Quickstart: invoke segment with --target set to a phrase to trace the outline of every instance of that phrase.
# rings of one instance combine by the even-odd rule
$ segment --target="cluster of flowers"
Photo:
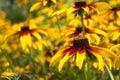
[[[76,2],[73,1],[75,0],[71,0],[68,2],[64,0],[56,1],[58,0],[41,0],[31,6],[30,11],[31,15],[33,11],[37,11],[37,16],[33,18],[29,17],[23,22],[11,24],[11,21],[7,20],[6,19],[6,15],[5,13],[1,11],[0,14],[1,15],[0,20],[0,32],[1,30],[0,39],[0,55],[2,55],[0,60],[1,66],[0,64],[1,69],[0,72],[4,72],[1,75],[3,76],[7,74],[8,75],[7,71],[11,68],[12,68],[12,72],[15,71],[25,73],[29,73],[33,72],[36,74],[40,73],[41,65],[42,64],[46,61],[48,62],[50,66],[54,66],[57,62],[59,62],[58,69],[59,73],[63,68],[66,62],[68,62],[73,66],[77,66],[80,70],[84,67],[88,68],[88,65],[91,69],[93,67],[101,71],[104,71],[104,67],[107,65],[109,69],[113,69],[119,70],[120,68],[120,64],[119,66],[120,60],[120,9],[119,4],[120,6],[120,1],[118,0],[110,0],[106,2],[99,2],[101,1],[96,2],[91,0],[79,0]],[[31,60],[27,59],[29,63],[28,64],[23,66],[18,59],[23,60],[19,58],[26,58],[28,57],[28,55]],[[75,4],[70,4],[73,3]]]

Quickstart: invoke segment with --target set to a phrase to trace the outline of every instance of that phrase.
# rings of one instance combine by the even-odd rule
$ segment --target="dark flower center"
[[[26,32],[24,31],[29,31],[29,26],[23,26],[21,29],[21,31]]]
[[[85,7],[86,6],[86,2],[84,1],[80,1],[82,2],[75,2],[75,6],[78,7]]]
[[[73,46],[77,48],[85,48],[89,46],[88,39],[86,38],[84,39],[74,40],[73,42]]]
[[[115,11],[116,11],[120,10],[119,8],[115,7],[114,7],[110,10]]]
[[[77,27],[75,31],[78,32],[82,32],[82,27],[78,26],[80,27]]]

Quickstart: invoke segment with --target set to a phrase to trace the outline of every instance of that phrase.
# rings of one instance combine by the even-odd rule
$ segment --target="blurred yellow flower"
[[[23,50],[25,50],[29,51],[29,48],[33,48],[31,47],[35,44],[33,43],[37,41],[42,41],[42,36],[47,36],[47,33],[41,29],[39,29],[41,28],[36,26],[38,25],[28,22],[30,23],[22,23],[13,25],[12,29],[8,31],[10,33],[6,35],[5,38],[8,38],[16,36],[18,37],[19,40],[20,38],[20,42]]]
[[[52,14],[52,16],[61,14],[65,12],[66,12],[66,13],[68,16],[72,13],[76,15],[83,13],[82,11],[81,13],[81,9],[88,13],[89,13],[90,10],[94,10],[98,12],[100,11],[98,10],[106,10],[111,8],[109,4],[105,2],[97,2],[89,4],[88,5],[85,1],[81,1],[79,2],[75,2],[75,5],[67,9],[66,7],[66,9],[62,9],[57,11]],[[100,7],[101,6],[103,7]]]
[[[54,3],[58,2],[55,0],[42,0],[38,2],[37,2],[31,6],[33,7],[30,8],[30,12],[34,11],[38,9],[42,6],[44,6],[48,4]]]

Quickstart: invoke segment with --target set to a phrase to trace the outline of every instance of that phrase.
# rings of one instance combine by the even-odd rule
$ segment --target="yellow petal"
[[[74,8],[72,7],[68,9],[67,12],[67,16],[68,16],[77,9]]]
[[[97,58],[98,62],[98,69],[102,71],[103,71],[104,65],[102,57],[98,54],[94,53],[93,55]]]
[[[21,45],[23,50],[25,50],[26,46],[27,48],[26,37],[25,36],[21,36],[20,39]]]
[[[91,34],[92,37],[91,37],[91,39],[95,39],[95,41],[93,40],[92,41],[94,41],[95,44],[99,44],[100,43],[100,37],[97,35],[96,34]],[[93,37],[93,38],[92,38]]]
[[[81,53],[77,52],[76,57],[76,66],[77,66],[81,69],[83,65],[83,63],[85,59],[85,54],[87,53],[83,52],[85,53]]]
[[[39,50],[43,50],[43,45],[39,43],[40,44],[37,44]]]
[[[71,55],[67,54],[60,60],[58,68],[59,73],[62,69],[65,63],[66,61],[67,63],[67,60],[71,57],[73,56]]]
[[[104,36],[107,34],[103,31],[98,29],[93,30],[96,32],[94,33],[100,34]]]
[[[89,13],[89,7],[87,6],[88,7],[84,7],[83,10],[88,13]]]
[[[62,51],[63,50],[59,51],[51,58],[50,62],[50,66],[56,65],[55,64],[56,62],[60,60],[63,55],[62,56]]]
[[[47,32],[46,32],[42,30],[38,30],[38,32],[42,33],[43,35],[48,36]]]
[[[56,0],[52,0],[52,2],[56,3],[58,1]]]
[[[35,3],[30,9],[30,13],[31,12],[38,9],[42,6],[42,3],[40,2]]]
[[[39,40],[41,40],[41,37],[39,33],[35,32],[31,34],[34,36]]]
[[[120,17],[120,11],[118,11],[116,12],[118,17]]]
[[[28,36],[24,36],[26,37],[26,42],[29,47],[33,46],[32,45],[32,40],[30,34],[26,35]]]
[[[111,7],[108,3],[104,2],[97,2],[93,4],[97,9],[101,10],[110,9]],[[101,8],[101,6],[102,6],[102,7]]]
[[[48,0],[43,0],[43,5],[45,6],[48,2]]]
[[[113,46],[109,49],[112,50],[113,50],[113,51],[117,49],[119,49],[120,45],[120,44],[118,44]]]
[[[117,31],[116,34],[113,35],[112,39],[113,41],[118,39],[120,35]]]
[[[59,15],[67,11],[67,9],[62,9],[60,10],[59,10],[55,12],[51,15],[51,17],[57,15]]]

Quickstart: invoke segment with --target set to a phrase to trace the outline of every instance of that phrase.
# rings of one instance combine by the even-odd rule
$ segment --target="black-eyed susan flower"
[[[96,28],[92,28],[87,26],[86,28],[85,26],[85,37],[87,37],[90,44],[92,43],[93,44],[99,44],[100,42],[100,35],[105,36],[106,36],[106,32],[105,32],[101,30]],[[65,36],[64,40],[67,41],[65,40],[70,40],[70,38],[73,39],[74,37],[78,37],[78,36],[82,35],[82,27],[81,26],[75,27],[77,28],[74,27],[70,28],[72,27],[65,28],[67,29],[63,31],[63,35],[65,35]],[[69,34],[68,32],[69,30]]]
[[[38,9],[42,6],[49,5],[52,3],[56,3],[58,1],[54,0],[40,0],[40,1],[35,3],[30,9],[30,13],[31,12]]]
[[[87,38],[80,38],[82,39],[77,39],[73,40],[72,44],[68,44],[70,45],[68,46],[64,49],[58,51],[52,58],[50,62],[51,67],[52,66],[57,62],[59,61],[59,63],[58,70],[61,71],[64,65],[67,61],[68,60],[73,57],[75,56],[75,62],[76,66],[77,66],[81,69],[83,65],[84,61],[85,63],[86,57],[90,57],[90,56],[94,57],[97,61],[98,63],[97,67],[99,70],[103,70],[104,66],[104,59],[108,64],[111,69],[112,64],[111,61],[110,56],[114,56],[113,52],[112,52],[109,50],[105,48],[99,47],[94,45],[90,45]]]
[[[100,10],[110,9],[111,8],[109,4],[105,2],[97,2],[89,4],[86,3],[86,1],[78,1],[80,2],[75,2],[74,6],[71,7],[67,9],[66,7],[66,9],[62,9],[58,11],[55,12],[55,14],[54,12],[52,16],[61,14],[65,12],[66,12],[68,16],[72,13],[77,14],[81,14],[82,13],[81,10],[83,10],[88,13],[89,13],[90,10],[94,10],[98,12]],[[100,7],[101,6],[103,7]]]
[[[47,33],[38,27],[36,27],[38,26],[34,24],[29,22],[30,23],[21,23],[13,25],[12,29],[8,31],[9,34],[5,36],[5,40],[7,37],[9,39],[11,37],[18,37],[14,39],[19,39],[19,40],[21,44],[21,46],[23,50],[27,50],[27,52],[29,48],[35,47],[36,49],[36,46],[35,45],[37,41],[40,41],[38,42],[40,45],[38,45],[38,48],[42,49],[40,48],[42,47],[40,47],[42,42],[44,42],[42,40],[42,36],[47,36]],[[39,42],[41,41],[41,43]],[[35,41],[35,44],[34,43]]]

